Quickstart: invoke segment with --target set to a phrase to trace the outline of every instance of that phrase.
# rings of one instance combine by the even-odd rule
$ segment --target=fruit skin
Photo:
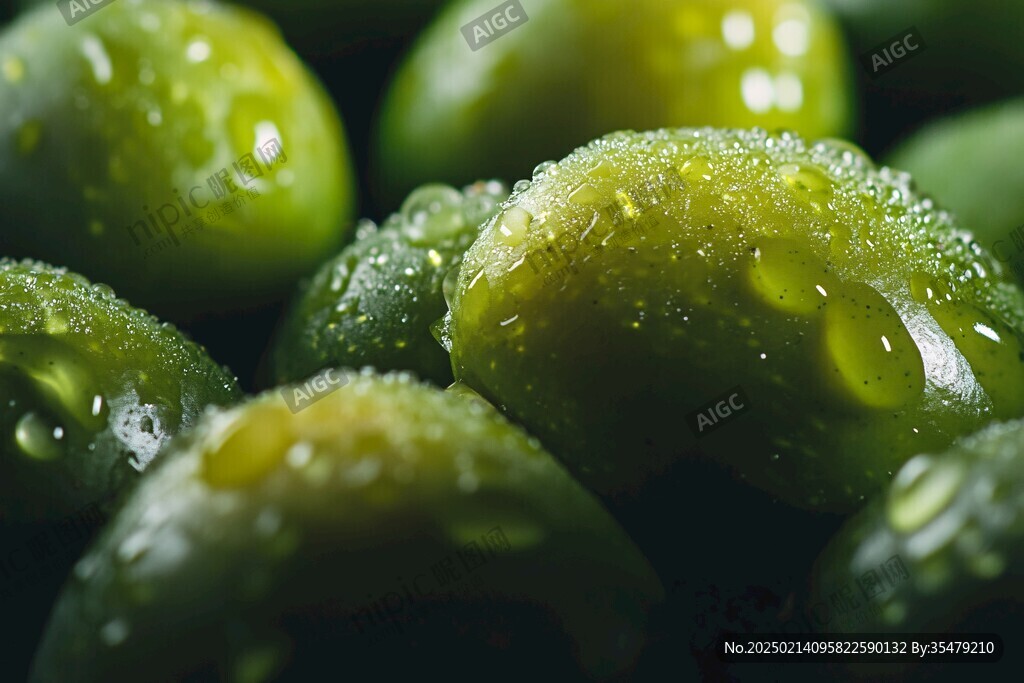
[[[115,298],[108,287],[91,284],[79,275],[40,263],[0,260],[0,487],[0,594],[4,605],[5,647],[0,661],[13,680],[24,680],[29,657],[56,591],[89,534],[112,511],[117,495],[130,488],[172,436],[192,425],[207,405],[227,405],[241,397],[234,377],[176,329]]]
[[[413,370],[419,377],[444,386],[453,382],[449,356],[431,335],[430,326],[448,311],[442,288],[446,276],[478,234],[479,225],[494,214],[509,192],[500,182],[478,183],[459,191],[444,185],[427,185],[413,192],[403,205],[402,210],[388,218],[379,229],[369,221],[361,225],[357,239],[302,286],[278,332],[272,350],[273,375],[278,383],[300,380],[327,366],[374,366],[378,371]]]
[[[58,262],[112,286],[134,303],[179,321],[215,311],[237,310],[282,297],[298,278],[340,247],[352,207],[353,183],[341,123],[331,101],[272,26],[258,14],[232,6],[182,1],[120,0],[70,27],[51,3],[24,14],[0,34],[0,220],[6,226],[0,238],[0,253]],[[236,191],[219,201],[208,181],[222,170]],[[247,165],[249,153],[262,177],[244,176],[260,195],[251,195],[232,164]],[[259,150],[277,138],[281,153],[267,147],[262,158]],[[226,213],[227,198],[237,203]],[[208,223],[197,228],[197,216]]]
[[[998,265],[944,214],[914,195],[907,175],[877,168],[849,143],[825,142],[811,146],[792,134],[710,129],[679,129],[609,135],[588,145],[520,186],[466,254],[444,329],[456,376],[530,430],[585,483],[619,507],[641,500],[656,480],[687,479],[687,452],[729,468],[735,476],[787,503],[812,510],[851,511],[886,484],[890,473],[915,453],[942,448],[995,418],[1024,415],[1024,371],[1020,335],[1024,294],[998,276]],[[750,406],[698,442],[685,418],[739,384]]]
[[[459,28],[495,9],[491,0],[470,0],[449,6],[424,33],[397,74],[383,105],[377,139],[377,178],[380,194],[395,202],[416,185],[437,180],[460,185],[482,177],[522,178],[540,160],[559,158],[590,139],[620,128],[647,129],[663,126],[706,125],[795,129],[809,137],[847,134],[851,116],[849,67],[837,25],[813,3],[787,0],[680,1],[650,0],[535,0],[524,6],[529,20],[473,53]],[[759,98],[776,83],[779,78],[789,112],[774,106],[760,113]],[[787,55],[777,47],[773,32],[788,51],[805,53]],[[730,48],[723,37],[726,25],[736,49]],[[754,41],[744,48],[752,22]]]
[[[977,240],[985,246],[1020,283],[1024,283],[1024,238],[1018,231],[1024,220],[1024,202],[1021,198],[1024,187],[1024,171],[1016,161],[1024,155],[1024,99],[1019,98],[928,124],[903,143],[887,157],[887,164],[912,174],[919,189],[935,198],[936,202],[956,215],[962,224],[973,231]]]
[[[936,632],[961,630],[963,625],[986,626],[983,615],[993,618],[1013,608],[1020,610],[1019,578],[1024,564],[1021,541],[1024,537],[1024,421],[1011,421],[994,424],[957,442],[944,453],[916,455],[898,471],[887,491],[845,524],[816,562],[812,579],[812,595],[820,599],[847,582],[859,587],[869,572],[878,579],[880,593],[871,599],[872,608],[840,613],[833,611],[826,628],[835,632]],[[983,630],[992,631],[991,621]]]
[[[561,678],[578,676],[573,656],[592,679],[614,674],[628,665],[644,642],[644,610],[663,593],[648,564],[602,507],[532,440],[484,404],[417,384],[407,376],[336,370],[351,381],[293,415],[278,391],[268,392],[240,407],[213,414],[174,445],[79,564],[54,613],[35,662],[33,681],[159,681],[191,675],[223,678],[240,669],[257,669],[251,680],[314,681],[341,663],[347,672],[412,673],[444,664],[489,665],[501,680],[514,680],[541,661]],[[432,572],[449,559],[465,582],[473,574],[483,583],[472,597],[447,596]],[[487,560],[467,574],[457,555],[475,541]],[[383,598],[392,609],[398,632],[385,632],[384,614],[373,615]],[[427,600],[432,614],[420,625],[408,604]],[[394,594],[407,602],[396,609]]]
[[[806,607],[813,629],[841,633],[996,633],[1005,638],[1006,652],[998,667],[986,664],[986,680],[1005,680],[995,673],[1019,675],[1021,656],[1011,644],[1022,613],[1021,576],[1024,564],[1024,421],[997,423],[958,441],[944,453],[916,455],[898,471],[887,491],[845,524],[814,564]],[[832,596],[847,587],[850,599],[844,603],[832,602]],[[951,666],[946,680],[958,680],[959,666]]]

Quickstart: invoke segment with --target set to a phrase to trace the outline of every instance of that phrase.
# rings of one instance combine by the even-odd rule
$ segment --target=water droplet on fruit
[[[795,241],[783,238],[768,238],[758,242],[754,250],[749,282],[755,293],[768,305],[783,311],[805,315],[816,314],[827,305],[830,295],[835,294],[839,286],[839,281],[826,264],[812,252],[810,248]]]
[[[528,211],[517,206],[513,206],[501,213],[495,224],[499,239],[508,246],[517,246],[522,243],[526,236],[528,229],[533,217]]]
[[[517,195],[529,190],[532,185],[531,181],[523,179],[516,182],[513,186],[512,195]]]
[[[442,291],[445,301],[448,306],[449,310],[453,309],[455,295],[457,288],[459,276],[461,272],[462,264],[460,263],[449,269],[442,282]]]
[[[1024,410],[1024,345],[1014,330],[971,304],[957,300],[948,290],[923,276],[916,274],[911,278],[912,294],[915,300],[926,304],[928,311],[970,365],[978,382],[993,401],[994,416],[1001,418],[1018,417]]]
[[[602,195],[589,183],[583,183],[569,194],[568,199],[570,203],[581,205],[593,204],[601,201]]]
[[[542,176],[549,174],[553,174],[554,169],[557,167],[557,162],[550,160],[548,161],[544,161],[534,167],[532,175],[535,180]]]
[[[780,166],[778,170],[796,197],[809,204],[818,211],[822,210],[833,197],[834,185],[831,179],[827,177],[823,171],[812,165],[791,163]]]
[[[65,433],[62,427],[42,417],[33,411],[22,416],[18,421],[15,427],[15,440],[23,452],[34,459],[48,461],[58,459],[64,452],[64,447],[61,442]]]
[[[828,365],[826,369],[833,386],[844,399],[862,407],[877,408],[897,408],[920,396],[924,389],[925,375],[921,353],[897,312],[879,292],[866,284],[844,284],[835,294],[830,293],[830,301],[825,313],[824,342]]]
[[[887,502],[887,517],[894,530],[903,533],[913,533],[935,518],[954,498],[964,478],[964,467],[955,461],[936,462],[930,455],[919,455],[910,460],[900,469],[892,483]]]
[[[461,210],[462,194],[450,186],[438,184],[433,184],[418,188],[404,202],[400,211],[404,221],[402,228],[404,234],[415,244],[426,244],[438,242],[455,234],[464,227],[464,218]]]
[[[714,167],[707,157],[699,155],[690,158],[683,163],[679,168],[679,172],[682,177],[691,180],[703,179],[704,180],[711,180],[715,170]]]

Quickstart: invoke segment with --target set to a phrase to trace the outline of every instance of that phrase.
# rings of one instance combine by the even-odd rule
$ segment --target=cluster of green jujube
[[[959,680],[967,669],[905,663],[762,666],[720,657],[721,636],[758,632],[901,633],[995,631],[1005,638],[1005,663],[976,675],[1020,677],[1011,632],[1019,627],[1024,443],[1024,239],[1018,160],[1024,128],[1019,76],[994,69],[1020,52],[1012,9],[980,0],[968,12],[951,0],[409,0],[137,0],[18,2],[19,13],[0,8],[0,605],[0,679],[36,683],[256,683],[454,677],[494,681],[837,680]],[[1017,96],[922,127],[925,116]]]

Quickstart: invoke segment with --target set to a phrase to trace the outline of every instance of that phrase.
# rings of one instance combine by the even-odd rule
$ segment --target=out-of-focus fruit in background
[[[886,160],[889,165],[911,173],[919,190],[934,197],[939,205],[955,213],[961,225],[973,232],[976,238],[1017,282],[1024,283],[1024,163],[1024,98],[973,110],[965,114],[936,121],[927,125],[897,148]]]
[[[445,278],[459,262],[484,221],[494,215],[509,191],[500,181],[475,183],[461,192],[447,185],[433,184],[420,187],[405,200],[400,211],[378,226],[368,221],[360,224],[356,240],[303,284],[277,332],[271,354],[273,381],[280,383],[299,380],[327,366],[374,367],[379,371],[406,370],[445,387],[453,381],[449,356],[431,335],[430,326],[447,312],[443,289]]]
[[[31,651],[59,585],[86,540],[113,508],[116,497],[130,487],[172,436],[192,426],[207,405],[226,405],[241,397],[233,377],[179,331],[120,300],[105,285],[92,285],[79,275],[38,263],[0,260],[0,531],[4,540],[0,553],[0,587],[4,640],[0,665],[9,680],[24,680]]]
[[[634,0],[536,0],[522,3],[529,20],[474,52],[459,28],[494,9],[493,0],[468,0],[450,5],[423,34],[399,70],[382,107],[374,178],[382,195],[394,203],[420,183],[438,181],[461,185],[483,177],[501,177],[510,181],[527,176],[538,161],[560,157],[594,137],[618,129],[644,129],[678,125],[753,126],[793,128],[809,138],[847,134],[851,121],[851,95],[846,52],[836,23],[814,3],[801,0]]]
[[[1024,609],[1019,579],[1024,568],[1024,421],[996,424],[956,443],[947,452],[922,454],[908,461],[896,474],[886,493],[849,521],[827,547],[814,566],[809,594],[798,607],[816,630],[844,633],[996,633],[1005,639],[1006,650],[999,671],[1018,671],[1023,656],[1013,645]],[[837,601],[832,597],[850,586],[850,601]]]
[[[205,678],[253,680],[309,681],[323,679],[325,671],[349,672],[360,681],[371,671],[386,680],[457,663],[468,671],[493,669],[498,680],[523,680],[543,660],[546,672],[558,680],[596,680],[626,671],[645,645],[647,612],[664,594],[648,563],[601,505],[538,445],[485,404],[415,383],[406,375],[377,376],[332,369],[351,381],[294,413],[276,389],[240,407],[209,415],[191,434],[176,443],[78,565],[52,617],[35,665],[34,681],[136,683]],[[309,391],[297,384],[282,391]]]
[[[181,321],[214,311],[242,309],[282,297],[295,281],[340,247],[353,209],[353,180],[341,123],[332,102],[269,22],[251,11],[224,5],[186,1],[122,0],[69,27],[55,5],[47,4],[28,12],[0,33],[0,182],[0,253],[41,258],[74,268],[93,279],[109,283],[132,302]]]

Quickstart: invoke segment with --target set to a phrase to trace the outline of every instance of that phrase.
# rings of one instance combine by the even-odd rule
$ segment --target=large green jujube
[[[5,643],[0,665],[13,680],[24,679],[23,665],[7,659],[28,658],[56,590],[86,535],[113,509],[116,498],[134,483],[170,437],[193,425],[206,406],[232,403],[241,396],[233,376],[177,330],[119,299],[105,285],[93,285],[77,274],[35,262],[0,261],[0,536],[0,594],[3,598]]]
[[[604,136],[523,182],[465,255],[444,331],[456,375],[533,432],[590,487],[616,501],[643,499],[642,491],[681,463],[695,448],[745,481],[799,507],[840,512],[855,509],[911,455],[946,445],[991,420],[1024,414],[1024,354],[1020,334],[1024,295],[998,275],[998,264],[947,215],[913,194],[908,175],[875,166],[859,150],[841,141],[807,144],[794,134],[712,129],[678,129]]]
[[[0,479],[0,499],[5,521],[26,524],[58,521],[88,504],[102,500],[137,477],[171,436],[192,425],[208,404],[225,405],[241,397],[234,377],[179,331],[115,297],[106,285],[92,285],[80,275],[34,262],[0,261],[0,369],[3,373],[3,475]]]
[[[242,308],[284,296],[296,280],[340,247],[352,206],[353,183],[341,124],[333,104],[270,23],[254,12],[216,3],[169,0],[119,0],[69,27],[52,2],[28,12],[0,33],[0,222],[0,254],[57,262],[111,286],[138,305],[180,321],[213,311]]]
[[[411,193],[400,210],[379,227],[367,221],[359,227],[357,239],[304,284],[279,329],[272,349],[272,375],[278,383],[300,380],[321,368],[330,366],[373,367],[380,371],[408,370],[443,386],[452,383],[450,359],[431,334],[430,325],[447,312],[443,291],[444,280],[478,234],[479,225],[494,214],[509,192],[504,185],[496,181],[471,185],[462,192],[445,185],[427,185]]]
[[[522,178],[539,161],[561,157],[576,146],[608,131],[690,125],[785,127],[811,137],[847,134],[851,116],[848,66],[838,27],[815,3],[802,0],[535,0],[521,5],[528,19],[515,21],[511,30],[473,52],[460,29],[483,16],[493,20],[478,28],[489,37],[510,21],[504,14],[494,18],[497,3],[490,0],[467,0],[451,4],[428,28],[398,72],[382,106],[378,135],[378,177],[381,193],[394,203],[421,183],[438,181],[460,185],[484,177]]]
[[[452,667],[488,667],[488,678],[519,681],[543,659],[546,673],[561,680],[604,678],[626,670],[645,644],[645,612],[663,593],[648,564],[599,503],[529,437],[503,420],[492,407],[413,382],[409,376],[345,372],[349,382],[294,414],[276,389],[237,408],[210,415],[172,448],[78,565],[56,608],[35,661],[34,681],[94,682],[187,680],[311,681],[333,670],[359,680]]]
[[[946,452],[921,454],[908,461],[896,474],[886,492],[848,522],[823,551],[812,571],[809,594],[800,601],[798,617],[815,630],[842,633],[950,633],[963,639],[981,641],[969,634],[993,632],[1004,639],[1005,653],[998,665],[984,664],[985,680],[1018,680],[1022,658],[1014,643],[1024,604],[1020,581],[1024,564],[1024,422],[1012,421],[993,425],[952,445]],[[857,673],[869,680],[908,680],[906,668],[855,668],[841,672],[846,679]],[[929,680],[962,680],[962,664],[952,664],[941,678],[934,663],[927,663]],[[933,652],[919,660],[923,663],[932,658]],[[911,640],[931,640],[910,635]]]

